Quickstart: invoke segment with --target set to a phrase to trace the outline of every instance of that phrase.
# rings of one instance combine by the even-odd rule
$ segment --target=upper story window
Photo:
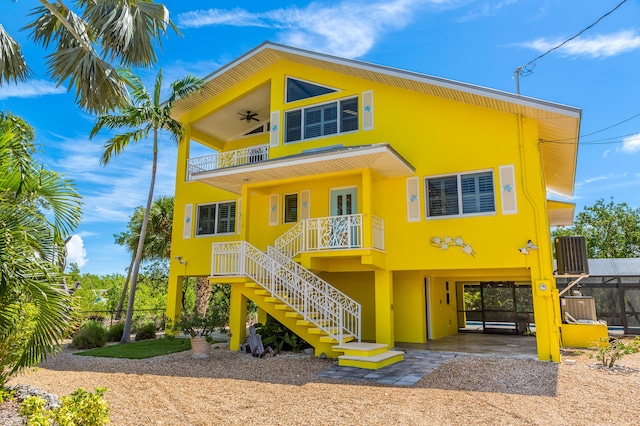
[[[348,132],[358,130],[358,98],[355,97],[330,103],[288,111],[285,114],[285,142],[292,142],[340,133]]]
[[[489,213],[495,213],[495,202],[493,178],[493,172],[487,172],[460,174],[434,178],[426,178],[425,182],[428,217],[449,216]]]
[[[196,235],[203,235],[226,234],[235,232],[236,202],[226,202],[224,203],[217,203],[198,206],[197,228]]]
[[[331,93],[337,92],[337,89],[332,88],[296,79],[292,78],[286,78],[286,102],[292,102]]]

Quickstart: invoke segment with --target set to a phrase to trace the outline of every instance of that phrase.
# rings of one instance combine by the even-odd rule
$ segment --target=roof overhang
[[[575,212],[575,204],[571,203],[553,200],[547,200],[547,207],[550,225],[555,227],[560,226],[572,226]]]
[[[416,169],[411,165],[386,143],[366,146],[348,147],[337,147],[306,152],[297,155],[270,160],[263,162],[237,166],[193,174],[192,179],[238,194],[242,193],[242,185],[251,184],[263,184],[288,179],[297,179],[330,173],[356,171],[369,168],[375,178],[390,178],[413,175]]]
[[[205,101],[221,94],[250,77],[280,61],[287,61],[397,87],[439,97],[536,119],[539,123],[538,136],[541,142],[541,153],[544,177],[548,191],[567,198],[573,196],[577,158],[577,147],[581,115],[581,109],[466,83],[351,59],[347,59],[268,42],[267,41],[234,61],[224,66],[205,78],[206,83],[199,93],[175,102],[171,114],[179,119]],[[196,121],[204,117],[191,117],[188,121]]]

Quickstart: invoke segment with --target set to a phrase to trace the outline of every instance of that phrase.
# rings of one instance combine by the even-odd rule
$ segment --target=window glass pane
[[[455,215],[459,214],[457,182],[457,176],[450,176],[448,177],[432,179],[427,179],[427,186],[428,216],[432,216]]]
[[[322,136],[321,128],[322,129],[322,107],[315,107],[313,108],[308,108],[304,110],[305,118],[305,129],[304,138],[307,139]]]
[[[223,203],[219,204],[218,214],[217,229],[217,234],[226,233],[230,233],[235,231],[235,222],[236,206],[235,201],[231,203]]]
[[[215,222],[216,204],[210,205],[198,206],[198,223],[196,235],[206,235],[215,233]]]
[[[296,110],[285,113],[285,142],[298,141],[302,139],[302,135],[301,131],[302,127],[302,114],[301,110]]]
[[[289,102],[300,100],[335,92],[337,90],[330,88],[306,82],[290,78],[287,78],[286,83],[286,101]]]
[[[464,175],[461,176],[461,187],[463,207],[463,213],[466,214],[482,212],[491,212],[495,211],[493,188],[493,180],[491,172],[480,173]]]
[[[341,132],[346,132],[351,131],[358,130],[358,98],[354,98],[342,101],[341,102]]]
[[[298,194],[288,194],[284,196],[284,223],[290,223],[297,222],[298,218]]]

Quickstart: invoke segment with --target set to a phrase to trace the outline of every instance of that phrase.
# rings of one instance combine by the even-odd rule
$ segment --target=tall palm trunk
[[[124,302],[132,274],[132,269],[134,264],[135,258],[133,255],[128,269],[128,273],[120,298],[119,303],[117,307],[115,316],[115,320],[119,320],[121,319]]]
[[[158,130],[154,128],[153,158],[152,167],[152,174],[148,198],[143,221],[141,228],[139,240],[131,278],[131,283],[124,329],[120,343],[128,343],[130,339],[133,312],[138,275],[143,253],[143,250],[148,223],[150,211],[153,199],[153,195],[156,176],[158,149]]]
[[[209,303],[210,296],[212,291],[211,286],[207,277],[197,277],[196,284],[196,311],[197,315],[202,316],[206,314]]]

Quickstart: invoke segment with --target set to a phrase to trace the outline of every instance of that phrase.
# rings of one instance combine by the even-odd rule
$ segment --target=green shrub
[[[107,340],[106,331],[102,324],[97,322],[89,321],[82,325],[82,326],[73,337],[71,345],[73,348],[84,349],[89,349],[97,347],[101,347],[105,345]]]
[[[135,338],[135,341],[147,340],[156,338],[156,328],[154,322],[150,322],[138,328]]]
[[[602,363],[602,365],[608,368],[613,368],[617,360],[621,359],[624,355],[633,354],[640,352],[640,336],[636,336],[635,340],[631,340],[612,338],[600,338],[597,348],[597,354],[595,355],[596,359]]]
[[[108,331],[107,332],[107,341],[112,342],[119,342],[121,339],[123,334],[124,328],[124,322],[119,322],[109,327]]]
[[[6,401],[9,401],[13,400],[15,391],[10,391],[2,387],[0,387],[0,405]]]
[[[279,352],[286,351],[290,351],[297,352],[305,348],[311,347],[311,345],[269,315],[268,315],[265,324],[256,323],[255,326],[257,333],[261,335],[262,341],[265,347],[271,346]]]
[[[61,398],[61,405],[51,410],[45,409],[45,403],[44,399],[38,396],[31,396],[26,398],[20,406],[19,413],[27,418],[27,426],[49,426],[53,424],[60,426],[77,426],[81,425],[94,426],[101,426],[106,425],[109,421],[109,409],[107,403],[103,398],[106,388],[96,388],[95,394],[80,388],[69,395]]]

